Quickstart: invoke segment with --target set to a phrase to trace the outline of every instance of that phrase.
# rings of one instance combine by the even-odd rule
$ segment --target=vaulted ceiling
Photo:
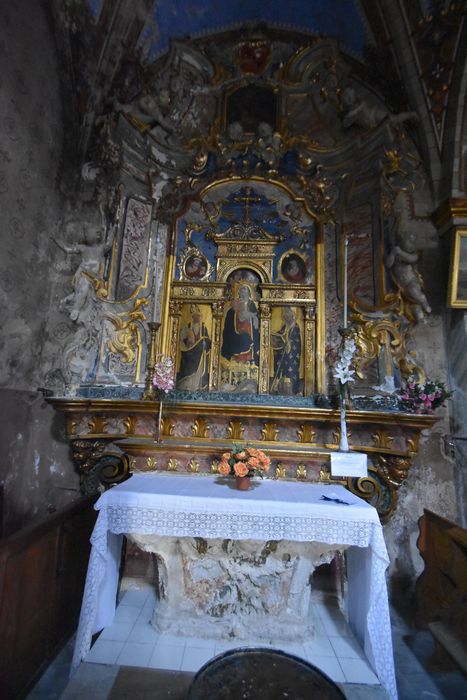
[[[100,113],[113,81],[124,61],[135,61],[142,65],[150,65],[168,50],[172,39],[195,40],[212,34],[230,30],[266,28],[300,34],[305,44],[323,36],[336,40],[344,53],[350,54],[386,98],[390,109],[397,111],[408,109],[416,110],[424,129],[420,131],[421,146],[434,182],[441,182],[446,149],[452,149],[452,134],[457,131],[457,142],[462,141],[463,106],[467,84],[466,59],[467,49],[466,0],[450,2],[443,0],[286,0],[166,0],[53,0],[52,5],[59,43],[64,56],[70,91],[70,103],[74,101],[76,134],[82,153],[88,138],[82,132],[82,124]]]

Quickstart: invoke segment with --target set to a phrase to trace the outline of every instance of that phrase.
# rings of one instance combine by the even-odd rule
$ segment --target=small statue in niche
[[[428,314],[432,311],[422,287],[422,279],[415,267],[418,261],[418,254],[416,250],[416,233],[409,231],[404,235],[398,234],[396,243],[387,255],[385,263],[387,268],[391,271],[392,278],[403,295],[413,306],[413,312],[417,322],[423,321],[425,317],[425,313]]]
[[[81,225],[75,220],[67,223],[67,231],[79,229],[82,225],[83,239],[81,243],[67,245],[52,238],[58,247],[67,254],[78,254],[82,257],[74,274],[72,283],[75,290],[60,302],[69,308],[70,320],[77,322],[85,307],[90,291],[98,287],[101,280],[103,262],[106,254],[112,249],[113,239],[106,242],[102,240],[102,225],[98,222],[93,223],[87,222]]]

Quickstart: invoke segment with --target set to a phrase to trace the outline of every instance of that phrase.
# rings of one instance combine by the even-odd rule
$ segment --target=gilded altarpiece
[[[322,273],[316,266],[316,246],[320,244],[319,225],[315,216],[282,185],[255,179],[236,178],[207,187],[176,222],[171,254],[166,269],[163,331],[161,335],[160,350],[175,358],[176,386],[178,391],[309,396],[318,391],[317,380],[317,280]],[[300,226],[295,225],[290,214],[300,208]],[[206,214],[205,220],[198,224],[200,210]]]

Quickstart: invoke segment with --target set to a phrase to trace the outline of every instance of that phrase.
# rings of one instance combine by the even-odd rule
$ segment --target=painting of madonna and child
[[[230,302],[224,316],[220,354],[221,368],[221,390],[239,393],[257,393],[258,387],[260,340],[259,305],[259,277],[253,272],[246,269],[238,269],[228,277]],[[290,307],[273,309],[272,322],[270,368],[270,394],[303,395],[302,332],[296,316],[298,311]]]

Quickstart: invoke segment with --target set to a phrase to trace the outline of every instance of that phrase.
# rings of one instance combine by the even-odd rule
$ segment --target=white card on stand
[[[367,456],[365,453],[351,452],[335,452],[331,454],[331,476],[365,477],[368,475],[367,466]]]

